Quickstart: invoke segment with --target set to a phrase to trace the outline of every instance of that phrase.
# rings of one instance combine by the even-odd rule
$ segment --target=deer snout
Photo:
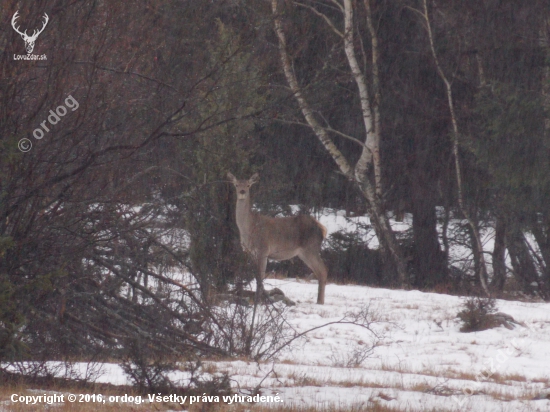
[[[242,195],[246,194],[246,191],[245,190],[241,190],[240,193]]]

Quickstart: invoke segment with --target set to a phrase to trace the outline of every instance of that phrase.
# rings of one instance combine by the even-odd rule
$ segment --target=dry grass
[[[298,386],[298,387],[311,386],[322,387],[327,385],[327,381],[322,381],[309,376],[305,373],[297,373],[293,372],[288,375],[288,378],[292,380],[293,384],[287,386],[293,386],[291,387]]]
[[[202,371],[205,373],[212,374],[212,375],[218,372],[219,372],[219,368],[217,364],[213,362],[204,362],[202,367]]]
[[[509,381],[527,382],[527,381],[526,377],[521,375],[517,373],[511,374],[502,374],[497,372],[493,374],[492,374],[488,380],[491,381],[496,382],[494,383],[504,384]]]
[[[302,365],[297,360],[291,359],[281,359],[283,360],[278,360],[278,364],[298,365]]]
[[[399,309],[406,309],[413,310],[417,310],[421,307],[417,304],[407,304],[397,305],[397,303],[394,307],[394,308]]]
[[[452,378],[452,379],[465,380],[471,380],[475,381],[476,379],[477,374],[470,372],[466,372],[461,370],[449,369],[446,376]]]
[[[424,393],[429,391],[433,389],[433,386],[428,384],[424,382],[417,382],[419,383],[414,384],[408,388],[407,389],[411,391],[418,392],[422,392]]]
[[[286,376],[291,380],[286,386],[295,387],[307,386],[324,387],[353,387],[376,388],[369,402],[348,406],[327,403],[310,407],[296,405],[263,405],[245,404],[201,403],[180,405],[167,403],[160,403],[150,404],[145,396],[141,396],[144,401],[141,405],[133,403],[72,403],[67,402],[63,405],[56,405],[55,409],[61,411],[81,412],[96,411],[152,411],[185,410],[192,412],[270,412],[274,411],[293,412],[357,412],[361,411],[374,412],[404,412],[409,410],[406,405],[398,406],[387,406],[391,398],[382,392],[376,390],[393,389],[398,389],[416,392],[430,393],[442,396],[450,396],[445,393],[435,393],[433,387],[427,383],[419,382],[411,386],[402,387],[399,383],[387,381],[382,384],[363,380],[335,381],[328,379],[316,379],[304,373],[291,373]],[[55,393],[62,394],[96,393],[106,396],[121,396],[126,393],[136,395],[128,392],[130,388],[104,387],[96,389],[82,389],[55,387],[40,388],[33,385],[31,390],[28,386],[20,385],[5,385],[0,388],[0,409],[15,412],[45,410],[47,405],[42,404],[36,405],[6,404],[12,394],[29,395],[51,394]],[[492,390],[485,389],[482,393],[500,401],[510,401],[516,399],[529,400],[532,396],[526,394],[520,397],[514,396],[504,388],[496,388]],[[495,374],[490,381],[502,383],[509,381],[525,382],[525,377],[516,374],[504,375]],[[475,381],[475,375],[471,373],[452,371],[455,378]],[[417,375],[437,376],[436,372],[428,369],[421,372],[415,371]],[[425,409],[430,412],[437,409]]]
[[[382,405],[376,399],[368,403],[359,404],[351,407],[342,407],[335,405],[326,405],[311,407],[295,406],[283,407],[275,409],[274,408],[262,406],[258,407],[253,407],[240,405],[233,409],[220,409],[220,412],[230,411],[233,412],[271,412],[275,411],[282,412],[361,412],[406,412],[408,409],[395,408]],[[197,411],[189,410],[192,412],[199,412]]]

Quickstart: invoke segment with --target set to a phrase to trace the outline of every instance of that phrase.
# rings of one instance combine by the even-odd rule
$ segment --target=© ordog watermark
[[[65,99],[65,105],[60,105],[54,110],[49,110],[49,115],[46,120],[42,121],[40,124],[41,127],[34,129],[33,134],[34,138],[38,140],[42,139],[46,133],[50,132],[50,129],[47,125],[47,121],[51,126],[55,125],[68,113],[68,109],[71,109],[73,112],[78,109],[79,105],[75,98],[70,95]],[[18,143],[18,148],[23,152],[28,152],[32,147],[32,142],[26,138],[22,138]]]
[[[505,352],[501,349],[497,350],[497,355],[493,358],[492,356],[482,363],[484,364],[481,369],[475,376],[475,382],[470,383],[462,389],[462,393],[466,396],[460,398],[455,395],[451,397],[461,408],[465,401],[470,397],[476,393],[476,389],[480,388],[482,382],[487,381],[496,373],[498,372],[501,366],[505,364],[514,353],[514,351],[519,351],[521,346],[534,330],[530,326],[525,325],[528,331],[525,337],[521,338],[519,342],[514,338],[508,343]]]

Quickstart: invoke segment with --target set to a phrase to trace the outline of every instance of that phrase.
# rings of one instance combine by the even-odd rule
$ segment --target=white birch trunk
[[[374,167],[376,193],[380,196],[382,192],[381,181],[380,150],[379,151],[380,141],[379,128],[375,127],[371,102],[369,94],[367,81],[359,66],[354,46],[353,11],[353,4],[352,0],[344,0],[344,47],[346,56],[353,76],[358,88],[362,114],[365,130],[366,137],[365,142],[361,155],[355,167],[355,176],[360,182],[368,178],[367,173],[370,167]]]

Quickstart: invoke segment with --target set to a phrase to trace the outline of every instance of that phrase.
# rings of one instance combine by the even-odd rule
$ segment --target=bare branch
[[[308,334],[313,331],[324,328],[331,325],[342,324],[354,325],[366,329],[373,334],[376,338],[380,338],[380,335],[373,330],[372,326],[376,321],[371,314],[369,306],[367,306],[357,313],[347,313],[339,320],[326,323],[296,334],[267,357],[266,360],[272,359],[275,355],[296,340]]]
[[[348,140],[352,141],[357,144],[361,146],[367,150],[370,150],[363,142],[358,139],[348,135],[333,128],[329,126],[330,127],[322,127],[323,129],[327,131],[335,134]],[[293,121],[281,119],[272,119],[272,120],[283,123],[288,124],[293,124],[311,128],[309,124],[297,121]]]
[[[293,2],[298,6],[303,7],[308,9],[312,11],[315,14],[323,18],[334,32],[340,37],[344,38],[344,34],[338,30],[334,24],[330,19],[330,18],[323,13],[320,12],[315,8],[311,6],[298,2]]]
[[[126,70],[119,70],[112,68],[102,66],[98,66],[95,62],[87,61],[75,61],[75,64],[88,65],[92,66],[96,69],[112,72],[118,74],[123,74],[135,76],[146,80],[151,81],[170,89],[179,93],[180,92],[177,88],[162,81],[145,75],[140,73]]]
[[[343,14],[344,10],[344,9],[342,5],[336,0],[331,0],[331,2],[337,6],[341,11]]]

